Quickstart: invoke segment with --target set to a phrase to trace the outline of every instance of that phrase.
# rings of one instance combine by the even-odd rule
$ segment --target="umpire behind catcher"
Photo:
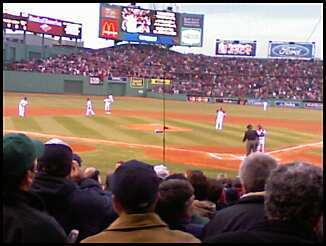
[[[253,128],[251,124],[250,123],[247,127],[248,130],[246,131],[244,136],[243,141],[244,143],[247,139],[246,148],[246,156],[247,156],[252,152],[256,152],[257,145],[258,141],[258,137],[259,137],[257,133]]]

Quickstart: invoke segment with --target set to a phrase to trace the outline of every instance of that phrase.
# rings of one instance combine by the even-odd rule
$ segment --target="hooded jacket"
[[[44,201],[48,212],[59,222],[66,232],[68,234],[73,229],[79,230],[78,241],[95,234],[106,228],[117,218],[117,214],[113,211],[111,193],[104,192],[96,181],[89,178],[82,180],[79,185],[71,180],[66,178],[50,176],[44,173],[37,173],[31,186],[31,190],[39,195]]]

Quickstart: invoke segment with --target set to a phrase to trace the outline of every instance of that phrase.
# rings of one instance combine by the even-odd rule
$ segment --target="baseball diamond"
[[[199,167],[211,177],[220,171],[226,171],[232,176],[236,176],[239,165],[245,154],[245,148],[242,142],[243,132],[248,123],[255,125],[261,124],[269,131],[266,141],[265,152],[273,156],[283,163],[297,159],[308,161],[322,167],[322,111],[302,109],[271,108],[267,111],[258,110],[256,106],[220,104],[229,113],[224,122],[223,131],[215,131],[216,104],[197,103],[174,101],[166,101],[166,163],[171,170],[178,171]],[[129,159],[136,155],[152,164],[162,163],[162,134],[155,134],[154,130],[162,127],[162,101],[158,99],[123,97],[116,97],[112,114],[107,115],[103,109],[103,97],[97,96],[92,96],[93,107],[97,114],[92,117],[85,117],[85,96],[72,95],[35,94],[29,93],[23,94],[28,97],[30,105],[27,109],[25,118],[18,117],[16,105],[22,94],[5,92],[4,97],[3,116],[4,132],[22,132],[26,134],[43,140],[47,140],[54,137],[62,138],[73,146],[74,150],[82,156],[86,164],[96,166],[104,173],[112,164],[121,159]]]

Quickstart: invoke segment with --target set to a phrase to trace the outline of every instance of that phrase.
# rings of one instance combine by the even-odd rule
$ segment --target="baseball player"
[[[265,112],[267,110],[268,102],[266,101],[263,102],[263,108]]]
[[[258,142],[257,151],[262,152],[264,152],[265,138],[266,134],[266,130],[261,127],[263,126],[259,125],[257,127],[256,133],[257,131],[258,138]]]
[[[19,117],[24,117],[25,115],[25,109],[28,104],[27,97],[25,97],[21,99],[19,103],[18,110],[19,108]]]
[[[216,129],[222,130],[222,128],[225,115],[226,117],[226,113],[222,108],[221,106],[220,109],[215,112],[217,113],[216,120]]]
[[[104,99],[105,107],[105,111],[107,114],[111,114],[111,103],[115,102],[114,101],[112,94],[111,94]]]
[[[92,108],[92,103],[90,99],[91,98],[87,98],[86,111],[86,116],[93,115],[95,115],[95,113]]]

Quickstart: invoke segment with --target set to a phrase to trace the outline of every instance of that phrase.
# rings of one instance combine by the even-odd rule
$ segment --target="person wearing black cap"
[[[82,241],[82,243],[174,243],[197,243],[201,242],[191,234],[176,230],[170,230],[165,222],[154,212],[158,197],[159,178],[151,165],[136,160],[132,160],[126,162],[115,170],[112,176],[110,183],[113,195],[113,204],[115,211],[120,215],[109,227],[99,234],[90,237]]]
[[[247,127],[247,132],[246,130],[243,140],[244,143],[247,139],[246,148],[246,156],[253,152],[256,152],[257,145],[258,141],[258,137],[259,137],[256,131],[252,129],[254,128],[253,127],[250,123]]]
[[[42,201],[39,197],[28,190],[32,183],[37,160],[37,158],[42,154],[44,147],[42,143],[36,140],[32,140],[24,134],[8,134],[3,136],[3,173],[2,180],[3,188],[2,192],[3,204],[3,215],[2,219],[3,231],[3,243],[65,243],[67,239],[66,233],[56,220],[51,216],[46,213],[44,205]]]
[[[99,183],[90,178],[85,177],[77,184],[71,177],[73,154],[71,147],[60,139],[53,139],[44,144],[45,150],[43,154],[38,160],[38,172],[35,177],[32,185],[31,190],[41,196],[45,202],[49,213],[54,216],[68,234],[71,230],[75,229],[79,231],[78,241],[100,232],[113,222],[117,218],[117,214],[113,211],[111,194],[105,193]]]

